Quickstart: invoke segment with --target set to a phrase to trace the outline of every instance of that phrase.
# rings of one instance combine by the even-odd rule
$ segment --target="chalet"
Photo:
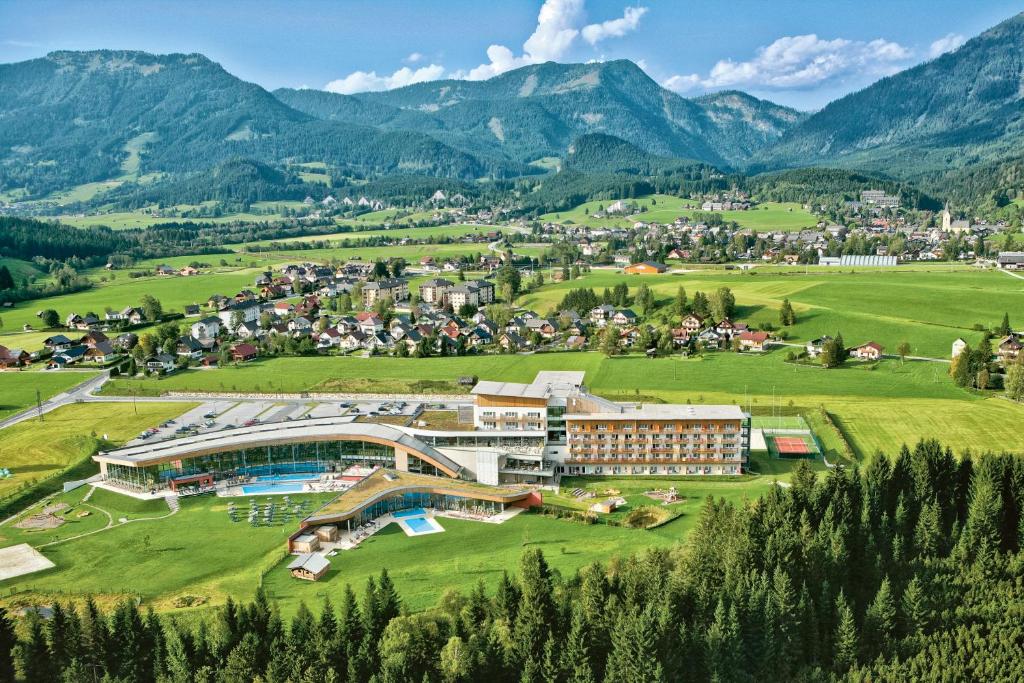
[[[543,318],[535,318],[527,321],[526,328],[530,333],[537,332],[544,338],[549,339],[555,336],[559,330],[558,323],[552,320]]]
[[[84,357],[87,361],[101,364],[110,362],[116,358],[117,352],[112,343],[108,340],[104,340],[93,345],[87,348]]]
[[[126,322],[133,325],[138,325],[145,321],[145,316],[144,312],[141,308],[128,306],[120,311],[108,311],[105,315],[106,320],[112,322]]]
[[[287,322],[287,330],[295,334],[308,334],[312,329],[313,325],[311,320],[303,316],[299,316]]]
[[[671,330],[671,334],[673,345],[677,347],[683,347],[688,345],[690,341],[690,336],[688,331],[684,328],[674,328]]]
[[[748,331],[740,333],[736,336],[740,349],[750,351],[764,351],[770,335],[766,332],[759,331],[753,332]]]
[[[650,261],[635,263],[629,265],[624,268],[625,274],[657,274],[666,272],[667,266],[661,263]]]
[[[826,344],[833,339],[829,336],[825,336],[808,341],[805,346],[805,349],[808,355],[812,358],[818,357],[823,351]]]
[[[510,332],[506,331],[499,336],[498,343],[503,349],[513,351],[525,348],[529,346],[529,342],[515,332]]]
[[[115,348],[125,351],[133,349],[138,342],[138,335],[128,332],[118,335],[112,342]]]
[[[161,276],[172,276],[177,274],[178,270],[166,264],[162,264],[155,267],[155,274]]]
[[[176,347],[176,352],[178,356],[188,358],[192,360],[199,360],[202,356],[205,350],[204,345],[197,339],[190,335],[179,337]]]
[[[856,347],[850,351],[850,356],[862,360],[880,360],[884,352],[884,347],[875,342],[871,341],[860,346]]]
[[[720,349],[723,340],[721,335],[711,327],[699,333],[696,338],[698,343],[706,349]]]
[[[77,345],[66,349],[58,353],[54,354],[54,358],[59,358],[64,365],[71,365],[76,363],[84,357],[88,347],[81,345]]]
[[[683,318],[680,326],[691,335],[697,334],[704,326],[704,319],[700,316],[696,314],[689,314]]]
[[[239,324],[233,331],[233,336],[239,339],[257,339],[265,334],[256,321],[249,321]]]
[[[318,349],[326,349],[334,347],[339,347],[341,344],[342,334],[335,327],[329,327],[316,336],[317,346]]]
[[[603,304],[593,308],[590,312],[591,321],[600,326],[602,326],[614,315],[616,311],[615,307],[609,304]]]
[[[374,334],[384,329],[384,322],[382,318],[375,313],[369,312],[360,312],[356,317],[359,328],[364,334]]]
[[[621,326],[635,324],[639,317],[629,308],[616,311],[610,320],[616,325]]]
[[[167,354],[159,354],[145,360],[145,367],[147,371],[155,372],[172,373],[175,369],[175,360],[174,356]]]
[[[183,277],[187,277],[192,276],[199,274],[199,270],[191,265],[187,265],[178,270],[178,274]]]
[[[716,331],[721,335],[731,338],[736,333],[735,326],[728,318],[725,318],[715,326]]]
[[[1012,361],[1020,357],[1023,345],[1017,335],[1011,334],[1001,339],[996,348],[996,352],[999,358],[1004,362]]]
[[[565,343],[565,347],[570,350],[584,350],[586,345],[587,340],[585,336],[575,334],[567,336]]]
[[[231,350],[231,357],[236,362],[246,362],[254,360],[258,357],[258,349],[253,344],[242,343],[234,346]]]
[[[96,331],[92,331],[80,338],[79,343],[91,348],[101,343],[108,342],[109,340],[107,336],[102,332]]]
[[[58,334],[44,339],[43,344],[46,348],[55,353],[58,352],[63,351],[73,346],[75,342],[63,335]]]
[[[0,369],[6,369],[22,367],[30,362],[31,357],[29,353],[22,349],[10,349],[4,346],[0,346]]]

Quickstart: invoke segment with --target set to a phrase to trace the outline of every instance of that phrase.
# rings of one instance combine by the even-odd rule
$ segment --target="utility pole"
[[[39,389],[36,389],[37,414],[40,422],[44,421],[41,402],[41,397]]]

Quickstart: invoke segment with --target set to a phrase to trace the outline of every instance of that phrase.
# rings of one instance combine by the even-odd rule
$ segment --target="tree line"
[[[1024,587],[1021,583],[1024,491],[1024,457],[1007,455],[957,458],[936,441],[923,441],[891,458],[879,454],[864,468],[835,468],[819,474],[803,463],[795,469],[789,488],[774,487],[757,500],[743,505],[709,498],[686,544],[588,566],[568,577],[551,568],[540,549],[525,547],[515,576],[505,574],[492,591],[482,582],[466,594],[448,591],[430,611],[409,612],[386,571],[368,582],[360,598],[346,586],[337,606],[326,599],[315,614],[303,604],[286,620],[260,590],[250,605],[228,601],[213,620],[194,624],[158,617],[126,601],[105,616],[90,600],[80,609],[56,603],[48,620],[31,612],[17,630],[9,616],[0,617],[0,680],[213,682],[425,681],[442,683],[485,680],[497,683],[812,680],[1020,680],[1024,675]]]

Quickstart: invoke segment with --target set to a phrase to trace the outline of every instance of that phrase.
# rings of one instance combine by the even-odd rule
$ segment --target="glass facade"
[[[496,514],[504,510],[504,503],[480,500],[458,496],[428,493],[406,493],[383,499],[361,511],[351,518],[342,523],[349,530],[389,513],[412,508],[430,508],[454,511],[471,514],[490,515]]]
[[[289,444],[242,449],[205,455],[142,467],[135,467],[113,464],[107,465],[107,479],[117,484],[133,490],[147,490],[166,487],[169,479],[181,476],[209,472],[217,479],[232,479],[260,475],[340,471],[351,465],[395,467],[395,456],[393,447],[359,441],[333,441]]]

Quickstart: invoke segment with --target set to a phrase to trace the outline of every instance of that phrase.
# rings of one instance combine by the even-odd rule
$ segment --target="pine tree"
[[[674,306],[674,314],[680,318],[684,317],[688,311],[688,301],[687,294],[684,287],[680,286],[677,291]]]
[[[15,680],[14,657],[14,648],[17,642],[17,638],[14,629],[14,624],[7,615],[6,610],[0,606],[0,683],[11,683]]]
[[[615,356],[619,351],[619,332],[616,325],[608,324],[602,334],[601,339],[601,352],[607,357]]]
[[[520,562],[520,583],[522,596],[517,618],[513,625],[513,635],[517,655],[521,663],[542,661],[544,646],[555,623],[556,611],[553,596],[552,577],[547,563],[539,549],[528,549],[522,556]]]
[[[857,629],[853,614],[842,591],[836,599],[836,610],[837,624],[834,639],[834,654],[833,658],[835,671],[840,674],[847,671],[856,665],[859,646]]]
[[[399,616],[401,612],[401,601],[396,590],[394,585],[389,576],[386,568],[383,568],[378,582],[377,591],[377,596],[380,613],[379,617],[385,627],[389,621]]]
[[[1001,324],[997,330],[997,334],[1004,337],[1012,333],[1012,328],[1009,321],[1008,312],[1004,312],[1004,315]]]
[[[49,654],[44,627],[41,618],[34,609],[28,616],[28,638],[21,641],[18,653],[20,667],[26,681],[50,681],[56,679],[60,672],[54,668]]]
[[[902,626],[905,635],[920,634],[928,626],[928,611],[926,595],[919,577],[915,575],[908,583],[901,600]]]
[[[864,646],[869,649],[866,659],[871,659],[887,646],[894,639],[896,632],[896,622],[897,618],[895,600],[888,577],[885,577],[882,581],[873,601],[868,607],[865,617],[865,631],[871,634],[870,638],[865,639]]]
[[[914,532],[914,544],[919,554],[925,557],[936,556],[939,552],[942,535],[941,521],[937,502],[933,500],[928,502],[922,507]]]
[[[785,298],[780,309],[780,324],[783,326],[790,326],[795,324],[796,320],[795,312],[788,298]]]
[[[588,646],[589,632],[583,606],[578,606],[574,609],[570,628],[561,655],[562,659],[561,664],[562,669],[566,674],[568,683],[596,683]]]

